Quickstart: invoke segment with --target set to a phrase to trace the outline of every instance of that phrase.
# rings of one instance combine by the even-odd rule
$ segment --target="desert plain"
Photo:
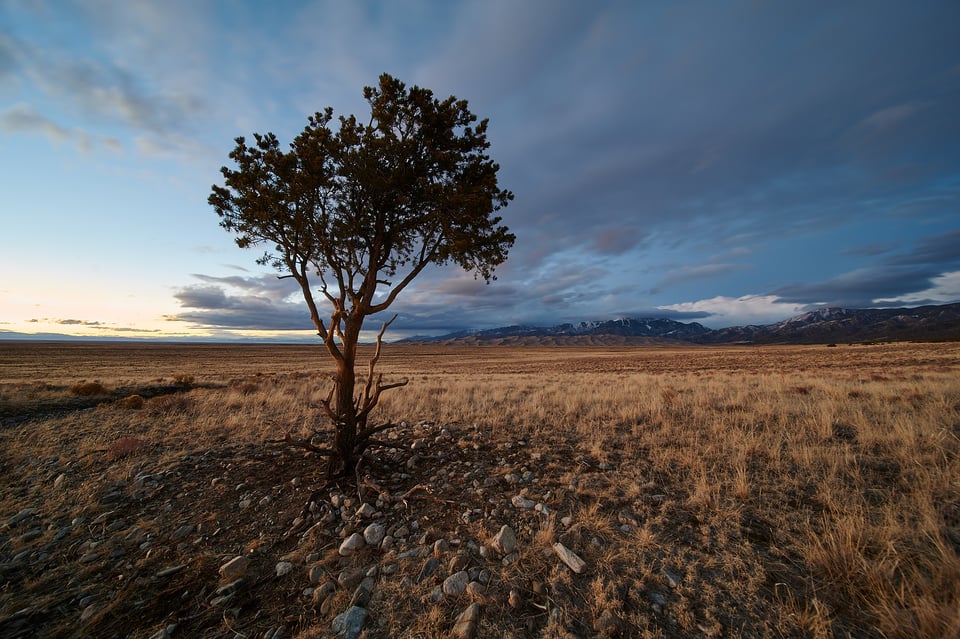
[[[328,393],[331,365],[320,345],[269,345],[0,342],[0,637],[215,637],[273,639],[347,636],[388,637],[960,637],[960,343],[927,343],[709,347],[438,347],[385,344],[379,367],[387,379],[409,382],[385,395],[375,419],[396,424],[362,462],[355,477],[329,483],[322,458],[281,441],[286,433],[304,437],[327,432],[318,404]]]

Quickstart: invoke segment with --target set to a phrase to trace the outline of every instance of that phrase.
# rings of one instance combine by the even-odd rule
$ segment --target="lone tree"
[[[406,381],[386,384],[376,370],[385,330],[396,316],[381,326],[365,380],[356,378],[357,346],[365,318],[388,310],[401,292],[430,264],[455,263],[489,283],[497,266],[504,262],[515,238],[494,214],[514,197],[497,185],[498,165],[488,157],[487,120],[478,121],[463,99],[436,100],[430,90],[405,84],[384,73],[376,86],[363,89],[371,113],[365,124],[353,115],[338,118],[339,126],[332,130],[333,108],[309,117],[307,125],[284,152],[275,134],[254,134],[254,146],[239,136],[230,156],[237,168],[221,168],[224,186],[214,185],[208,201],[241,248],[265,245],[268,250],[257,261],[298,282],[314,325],[336,367],[332,387],[321,407],[335,429],[329,448],[287,433],[285,440],[330,458],[326,473],[331,477],[350,474],[376,434],[394,426],[390,423],[372,424],[367,422],[383,391],[405,385]],[[325,324],[315,297],[313,275],[319,279],[319,291],[332,308]]]

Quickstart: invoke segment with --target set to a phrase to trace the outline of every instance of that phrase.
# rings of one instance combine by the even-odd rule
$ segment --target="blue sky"
[[[309,317],[290,283],[254,263],[258,253],[237,248],[206,201],[237,136],[274,131],[285,144],[302,129],[309,114],[331,105],[337,114],[366,113],[361,91],[385,71],[406,82],[470,101],[471,111],[490,120],[491,155],[501,166],[500,184],[517,195],[502,216],[518,241],[490,286],[452,268],[427,271],[397,300],[393,337],[523,323],[538,324],[655,315],[719,326],[773,322],[818,306],[897,306],[960,301],[960,4],[953,2],[592,2],[488,0],[464,2],[285,2],[5,0],[0,9],[0,331],[169,337],[309,337]]]

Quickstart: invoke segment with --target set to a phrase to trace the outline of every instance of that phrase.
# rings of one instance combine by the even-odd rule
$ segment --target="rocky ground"
[[[412,447],[382,450],[364,463],[356,480],[338,485],[322,484],[318,460],[295,448],[255,446],[172,453],[131,438],[119,440],[95,459],[74,460],[67,454],[4,468],[7,502],[22,506],[4,515],[0,537],[0,636],[25,637],[322,637],[679,636],[760,635],[771,628],[762,616],[762,603],[740,600],[730,590],[705,589],[696,582],[718,566],[691,557],[716,551],[716,532],[698,530],[698,515],[681,507],[665,487],[639,481],[644,464],[594,458],[575,441],[556,440],[547,448],[521,440],[494,442],[478,427],[421,423],[394,433]],[[735,521],[728,532],[749,549],[754,538],[772,535],[762,521]],[[644,537],[669,528],[676,542],[673,553],[644,546]],[[617,485],[647,486],[624,493]]]

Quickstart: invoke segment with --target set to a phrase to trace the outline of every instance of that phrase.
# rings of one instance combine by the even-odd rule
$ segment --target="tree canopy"
[[[490,283],[515,239],[495,213],[507,205],[514,194],[497,186],[498,165],[488,156],[487,120],[478,120],[464,99],[436,99],[430,90],[405,84],[385,73],[376,87],[366,87],[363,92],[371,113],[364,121],[353,115],[335,117],[332,107],[311,115],[304,130],[284,150],[274,133],[253,134],[253,145],[240,136],[230,156],[236,168],[222,167],[224,185],[213,185],[209,201],[219,215],[221,227],[234,234],[239,247],[266,247],[259,261],[298,281],[314,326],[338,366],[334,387],[325,407],[339,434],[343,423],[359,439],[367,429],[366,419],[385,386],[367,384],[362,396],[354,398],[354,369],[357,342],[365,317],[388,310],[399,295],[428,265],[454,263]],[[319,278],[319,291],[332,307],[327,323],[323,319],[314,294],[314,277]]]

